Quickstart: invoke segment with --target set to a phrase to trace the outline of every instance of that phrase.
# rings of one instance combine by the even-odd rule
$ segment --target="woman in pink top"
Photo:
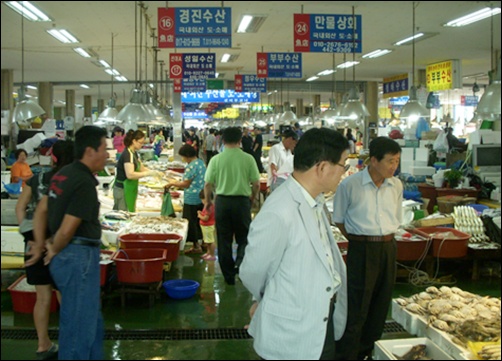
[[[125,135],[124,134],[124,130],[120,127],[115,127],[113,131],[114,132],[113,143],[114,148],[117,150],[117,155],[120,155],[124,150],[125,149],[124,140]]]

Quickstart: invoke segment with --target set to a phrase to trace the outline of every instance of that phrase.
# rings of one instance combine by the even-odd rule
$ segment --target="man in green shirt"
[[[225,148],[223,152],[213,157],[206,170],[204,191],[206,208],[213,202],[212,196],[214,190],[215,196],[215,215],[218,245],[218,258],[223,275],[227,284],[235,285],[235,276],[244,256],[247,243],[247,237],[251,220],[251,205],[259,191],[259,180],[260,176],[254,157],[244,152],[240,147],[243,132],[235,126],[224,129],[222,137]],[[232,254],[232,245],[234,237],[238,246],[236,259],[234,260]]]

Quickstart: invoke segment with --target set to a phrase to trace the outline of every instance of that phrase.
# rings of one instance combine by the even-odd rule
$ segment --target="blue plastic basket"
[[[484,210],[489,208],[488,206],[480,204],[468,204],[467,206],[474,208],[478,214],[482,214]]]
[[[198,282],[191,280],[178,279],[176,280],[171,280],[163,282],[163,287],[166,292],[168,296],[174,299],[185,299],[193,297],[200,285]]]

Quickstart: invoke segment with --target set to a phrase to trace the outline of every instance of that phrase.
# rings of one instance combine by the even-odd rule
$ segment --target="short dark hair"
[[[28,154],[26,150],[24,149],[17,149],[15,152],[15,159],[17,160],[19,157],[21,153],[25,153],[26,156],[28,156]]]
[[[222,135],[222,139],[224,144],[237,144],[242,138],[242,130],[238,127],[229,127],[225,129],[224,128]]]
[[[399,144],[395,141],[388,137],[382,136],[374,139],[370,142],[369,147],[369,157],[375,157],[379,162],[384,158],[386,154],[390,154],[394,155],[400,153],[401,153],[401,148]]]
[[[69,140],[59,140],[53,144],[52,149],[52,153],[57,160],[55,168],[56,171],[60,169],[64,166],[73,162],[74,158],[74,145],[73,141]]]
[[[107,132],[106,129],[91,125],[87,125],[79,129],[75,134],[75,159],[80,160],[82,159],[85,153],[86,148],[90,147],[97,151],[102,143],[102,138],[107,136]]]
[[[178,152],[179,155],[184,157],[191,158],[196,156],[197,154],[197,153],[194,147],[188,144],[185,144],[181,146]]]
[[[293,140],[298,140],[298,135],[295,131],[291,130],[286,130],[282,135],[284,139],[289,138],[293,138]]]
[[[342,157],[343,152],[349,149],[349,144],[347,139],[337,131],[329,128],[312,128],[304,133],[296,145],[294,152],[294,169],[298,171],[306,171],[321,161],[327,161],[333,163],[338,163]]]

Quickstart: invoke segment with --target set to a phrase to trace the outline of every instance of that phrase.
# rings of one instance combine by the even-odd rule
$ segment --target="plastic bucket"
[[[148,248],[146,249],[134,249],[120,250],[115,253],[112,258],[116,265],[117,277],[119,282],[126,283],[150,283],[162,281],[163,271],[163,266],[167,256],[167,249],[160,249]]]
[[[183,239],[181,235],[174,233],[139,233],[137,234],[126,234],[119,236],[120,248],[125,249],[151,248],[164,249],[168,251],[166,258],[166,261],[170,262],[175,261],[178,257],[181,243]]]
[[[433,242],[433,256],[443,258],[461,258],[466,256],[468,251],[468,243],[470,235],[452,228],[444,227],[424,227],[415,229],[412,231],[426,238],[432,238]],[[448,234],[451,236],[444,236]]]

